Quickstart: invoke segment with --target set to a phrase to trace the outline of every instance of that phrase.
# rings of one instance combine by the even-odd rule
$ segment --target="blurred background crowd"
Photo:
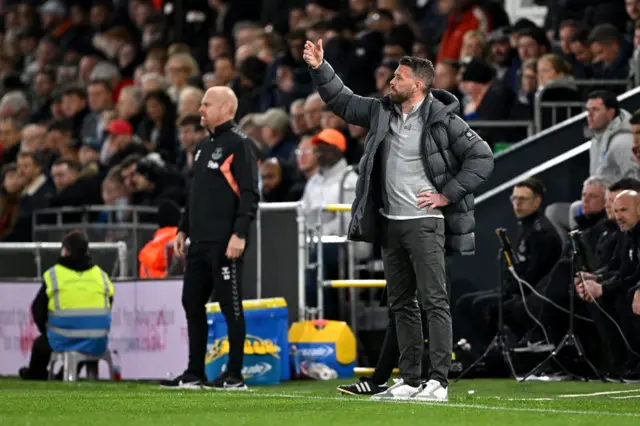
[[[586,102],[586,91],[577,82],[588,78],[613,82],[605,88],[617,93],[627,89],[612,83],[621,79],[635,85],[640,30],[640,0],[589,0],[535,1],[550,8],[543,27],[523,18],[512,23],[501,1],[483,0],[212,0],[205,1],[121,0],[3,0],[0,22],[0,241],[31,241],[32,212],[40,208],[97,205],[184,206],[194,148],[208,133],[200,125],[199,104],[205,90],[215,85],[228,85],[240,99],[236,122],[256,142],[253,148],[260,161],[262,201],[350,202],[339,186],[347,167],[359,163],[366,129],[348,125],[328,110],[313,88],[302,54],[305,40],[323,40],[326,58],[350,88],[359,95],[384,96],[400,57],[414,55],[431,59],[436,65],[435,87],[452,91],[460,101],[460,115],[468,121],[533,120],[535,94],[545,90],[545,100]],[[497,151],[499,142],[516,142],[526,136],[522,129],[489,127],[478,131]],[[98,214],[93,220],[107,220]]]

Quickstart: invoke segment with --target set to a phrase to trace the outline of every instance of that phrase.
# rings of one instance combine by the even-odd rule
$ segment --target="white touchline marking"
[[[272,393],[256,393],[251,396],[253,397],[294,399],[308,399],[349,402],[372,403],[402,403],[435,406],[472,409],[495,411],[518,412],[546,413],[565,414],[592,415],[614,416],[621,417],[640,417],[640,413],[628,413],[601,411],[592,411],[570,410],[520,407],[511,407],[456,403],[442,402],[410,401],[396,401],[374,400],[360,398],[346,397],[314,396]],[[241,395],[241,393],[229,393],[226,395]]]
[[[631,395],[627,396],[611,396],[608,398],[613,399],[625,399],[636,398],[640,398],[640,395]]]
[[[582,397],[597,396],[608,395],[628,393],[640,393],[640,388],[636,389],[632,389],[619,391],[611,391],[599,392],[583,394],[574,394],[560,395],[557,397],[562,398],[575,398]]]

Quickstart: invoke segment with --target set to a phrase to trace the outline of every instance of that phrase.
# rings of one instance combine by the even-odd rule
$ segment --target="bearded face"
[[[419,90],[417,82],[412,70],[408,66],[400,65],[396,70],[393,78],[390,83],[389,96],[390,101],[394,104],[401,104],[410,99],[417,90]]]

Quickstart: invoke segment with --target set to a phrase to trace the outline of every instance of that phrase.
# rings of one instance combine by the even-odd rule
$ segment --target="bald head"
[[[199,110],[201,115],[201,122],[202,126],[211,130],[220,124],[234,119],[238,108],[238,101],[234,92],[229,88],[225,86],[215,86],[207,90],[202,100],[201,106]]]
[[[618,225],[623,232],[627,232],[634,228],[640,219],[640,198],[636,191],[626,190],[619,193],[616,197],[614,203],[614,211]]]

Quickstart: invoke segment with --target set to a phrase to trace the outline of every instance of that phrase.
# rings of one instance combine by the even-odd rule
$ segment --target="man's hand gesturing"
[[[322,45],[322,40],[319,40],[317,45],[307,40],[304,49],[303,58],[307,64],[314,68],[318,68],[322,64],[323,58],[324,53]]]

